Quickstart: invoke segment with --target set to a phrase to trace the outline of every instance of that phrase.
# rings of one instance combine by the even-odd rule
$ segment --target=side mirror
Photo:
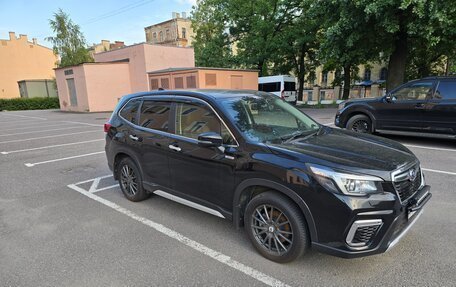
[[[392,96],[390,95],[392,94],[389,94],[385,96],[385,99],[387,103],[392,103],[394,100]]]
[[[198,145],[204,147],[217,147],[222,146],[223,142],[223,139],[220,134],[219,134],[215,132],[206,132],[199,135],[198,136]]]

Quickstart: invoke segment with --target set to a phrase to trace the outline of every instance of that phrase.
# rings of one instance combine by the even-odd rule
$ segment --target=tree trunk
[[[406,66],[408,50],[408,38],[407,33],[403,32],[399,32],[395,41],[393,53],[390,56],[388,66],[388,72],[386,85],[387,93],[404,82]]]
[[[261,59],[258,63],[257,69],[259,70],[259,75],[260,77],[264,76],[264,70],[263,72],[264,65],[264,61],[265,63],[264,59]]]
[[[305,80],[305,46],[304,44],[301,48],[300,56],[299,60],[298,69],[298,80],[299,88],[297,97],[299,101],[303,101],[303,92]]]
[[[344,71],[343,82],[344,84],[342,100],[346,100],[349,98],[351,85],[351,65],[349,64],[345,65],[344,65],[343,69]]]

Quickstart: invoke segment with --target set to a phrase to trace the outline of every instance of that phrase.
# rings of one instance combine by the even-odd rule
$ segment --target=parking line
[[[196,251],[245,274],[269,286],[290,286],[270,276],[244,264],[239,262],[224,254],[210,248],[187,237],[163,225],[146,218],[140,216],[127,209],[120,206],[95,194],[85,190],[73,184],[69,184],[68,187],[102,204],[139,222],[167,236],[180,242]]]
[[[20,117],[29,118],[42,120],[46,120],[48,119],[40,117],[28,116],[21,115],[7,114],[1,114],[4,116],[13,116]]]
[[[25,163],[25,166],[29,167],[33,167],[37,165],[45,164],[50,163],[61,161],[78,158],[83,157],[85,157],[100,154],[105,153],[105,151],[99,151],[101,152],[97,152],[85,154],[74,156],[62,158],[50,160],[45,161],[41,162],[33,163]]]
[[[0,136],[6,136],[21,135],[25,134],[38,133],[52,131],[62,130],[69,129],[82,128],[86,128],[82,126],[79,127],[69,127],[54,129],[43,130],[39,130],[27,132],[20,133],[6,134],[0,134]]]
[[[405,146],[415,148],[427,149],[432,150],[445,151],[456,152],[456,149],[440,148],[424,146],[414,145],[406,144],[402,144]]]
[[[13,128],[5,129],[0,130],[0,132],[2,132],[14,130],[19,130],[37,128],[37,126],[28,126],[26,127],[17,127]],[[56,123],[58,124],[47,125],[43,126],[42,124],[38,125],[39,128],[45,128],[59,126],[64,126],[69,124],[67,123]]]
[[[323,125],[328,126],[332,126],[336,125],[332,122],[328,123],[324,123]]]
[[[99,127],[103,127],[103,124],[94,124],[82,122],[70,121],[64,121],[62,122],[69,123],[78,124],[92,126]]]
[[[445,174],[452,175],[456,175],[456,172],[451,172],[439,170],[430,169],[426,168],[421,168],[422,170],[432,172]]]
[[[0,154],[6,155],[9,154],[15,153],[32,151],[46,149],[57,147],[60,147],[74,145],[88,143],[100,141],[104,141],[106,139],[95,139],[97,140],[92,140],[77,142],[68,143],[64,144],[52,145],[40,147],[25,149],[20,150],[6,151],[0,152]]]
[[[97,130],[93,130],[91,131],[87,131],[71,133],[54,135],[48,136],[39,137],[24,139],[13,140],[5,141],[1,141],[0,144],[7,143],[21,142],[25,141],[41,139],[53,138],[57,137],[68,136],[79,134],[88,133],[97,132],[101,133],[103,131]]]

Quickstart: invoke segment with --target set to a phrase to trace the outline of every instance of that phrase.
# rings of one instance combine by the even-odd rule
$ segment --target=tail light
[[[284,101],[285,97],[285,93],[284,89],[281,93],[281,97]]]
[[[104,132],[107,133],[108,133],[112,126],[110,123],[105,123],[104,126]]]

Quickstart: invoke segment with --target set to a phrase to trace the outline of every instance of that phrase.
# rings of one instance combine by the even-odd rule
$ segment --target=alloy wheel
[[[252,215],[251,226],[255,238],[262,247],[272,254],[277,253],[279,256],[289,251],[293,243],[293,232],[290,221],[284,213],[279,209],[271,205],[261,205],[257,207]]]
[[[123,189],[128,193],[128,195],[134,196],[138,191],[138,181],[134,171],[129,165],[126,164],[122,166],[120,180]]]
[[[363,133],[368,133],[370,129],[369,128],[369,123],[367,121],[363,120],[358,120],[354,122],[352,126],[352,130],[356,132]]]

